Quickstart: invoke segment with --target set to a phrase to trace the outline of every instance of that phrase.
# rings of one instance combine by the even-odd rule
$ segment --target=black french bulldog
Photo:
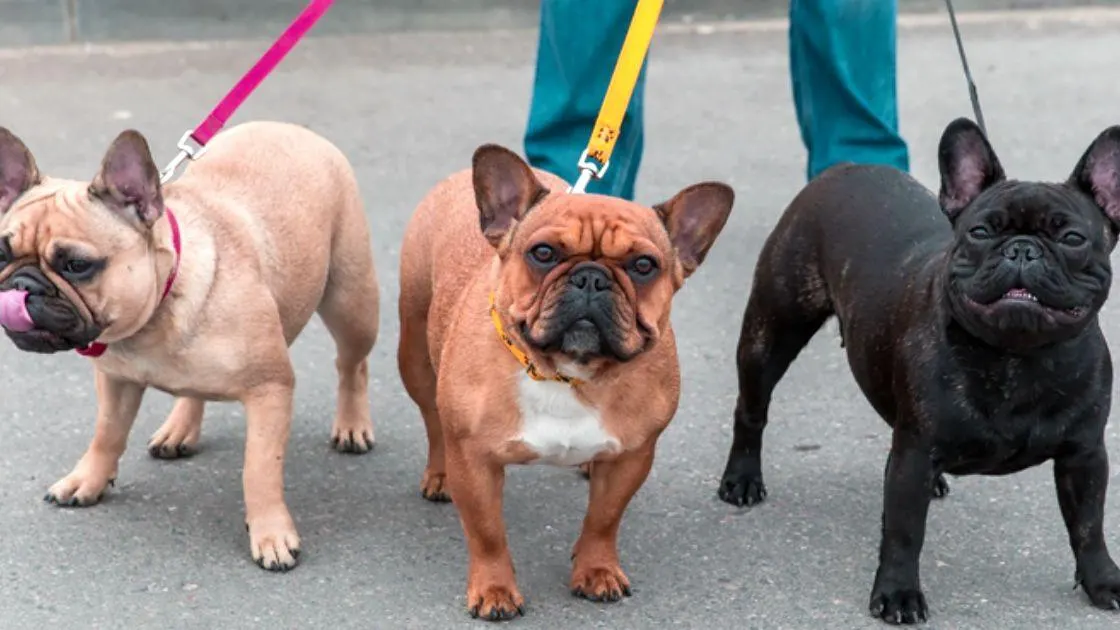
[[[1102,530],[1109,465],[1103,438],[1111,404],[1112,363],[1097,317],[1111,289],[1110,255],[1120,233],[1120,125],[1099,134],[1064,184],[1008,180],[981,129],[965,118],[947,126],[939,145],[940,200],[910,176],[889,167],[837,165],[808,184],[791,203],[762,249],[742,326],[737,355],[739,396],[734,414],[734,438],[719,490],[720,499],[738,506],[755,504],[766,497],[759,456],[772,391],[795,357],[831,315],[838,318],[849,365],[866,399],[894,430],[886,466],[879,565],[870,598],[870,614],[893,623],[916,623],[929,615],[918,573],[930,498],[948,492],[942,475],[1005,475],[1053,460],[1058,499],[1076,561],[1077,580],[1095,606],[1120,610],[1120,571],[1108,552]]]

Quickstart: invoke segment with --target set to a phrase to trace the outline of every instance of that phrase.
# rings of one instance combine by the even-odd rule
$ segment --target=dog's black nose
[[[1024,237],[1018,237],[1010,240],[1003,248],[1003,255],[1009,260],[1021,262],[1030,262],[1042,258],[1043,254],[1041,246],[1032,239]]]
[[[597,293],[611,290],[612,281],[606,270],[599,266],[592,264],[577,267],[569,276],[569,284],[588,293]]]

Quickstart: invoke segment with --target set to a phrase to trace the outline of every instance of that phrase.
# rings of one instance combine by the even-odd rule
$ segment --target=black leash
[[[987,136],[987,132],[979,102],[978,93],[970,71],[954,11],[952,0],[945,0],[952,26],[964,73],[968,86],[972,107],[976,118],[976,122],[984,135]]]

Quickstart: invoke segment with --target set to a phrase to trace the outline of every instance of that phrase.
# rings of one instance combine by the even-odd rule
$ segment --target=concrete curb
[[[49,44],[130,41],[269,38],[280,32],[307,2],[301,0],[0,0],[0,47],[18,47]],[[536,25],[541,0],[337,0],[331,11],[315,29],[315,34],[351,34],[421,30],[462,30],[530,28]],[[788,9],[788,0],[666,0],[662,22],[683,24],[781,18]],[[954,0],[959,12],[1081,7],[1088,6],[1120,6],[1120,0]],[[943,0],[898,0],[900,12],[943,12]]]
[[[265,46],[270,40],[273,34],[231,39],[208,38],[112,41],[33,45],[20,47],[0,47],[0,61],[15,61],[54,57],[81,57],[102,55],[118,58],[125,58],[172,52],[202,51],[245,46]],[[1045,9],[1020,9],[989,11],[971,11],[958,14],[958,22],[963,27],[979,25],[1014,25],[1038,28],[1047,25],[1070,25],[1113,28],[1120,24],[1120,5]],[[682,21],[663,23],[657,27],[660,35],[708,35],[720,33],[750,33],[783,32],[789,27],[786,18],[764,18],[758,19],[705,22]],[[942,29],[949,28],[945,13],[904,13],[898,16],[899,31],[933,28]],[[333,37],[361,37],[360,32],[348,35],[336,33]],[[528,30],[531,26],[504,30]]]

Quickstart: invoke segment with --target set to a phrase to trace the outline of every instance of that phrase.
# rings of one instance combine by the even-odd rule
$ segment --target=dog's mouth
[[[100,335],[101,327],[83,321],[75,309],[61,297],[42,295],[30,295],[24,290],[8,288],[0,291],[0,327],[21,351],[45,354],[68,351],[87,346]]]
[[[1005,293],[999,300],[1020,301],[1025,300],[1030,302],[1039,303],[1039,301],[1037,297],[1026,289],[1022,288],[1012,288]]]
[[[644,346],[634,351],[626,351],[618,335],[611,336],[610,331],[604,331],[590,318],[583,317],[577,320],[567,327],[547,333],[538,338],[533,336],[529,328],[523,324],[521,330],[522,336],[532,347],[544,353],[561,355],[568,361],[577,365],[586,366],[596,360],[604,359],[623,363],[631,360],[645,350]]]
[[[1082,305],[1066,308],[1047,305],[1028,289],[1021,287],[1012,287],[999,297],[989,303],[981,303],[965,295],[965,297],[971,307],[987,316],[995,315],[1004,310],[1011,309],[1029,309],[1054,319],[1062,323],[1071,323],[1079,321],[1088,315],[1091,309],[1087,306]]]
[[[74,350],[87,344],[78,344],[54,332],[47,330],[38,329],[17,333],[5,329],[6,333],[20,351],[42,354],[49,354]]]
[[[602,336],[594,323],[587,319],[580,319],[571,325],[562,335],[558,344],[560,352],[579,363],[585,363],[592,358],[604,355],[604,344]]]

